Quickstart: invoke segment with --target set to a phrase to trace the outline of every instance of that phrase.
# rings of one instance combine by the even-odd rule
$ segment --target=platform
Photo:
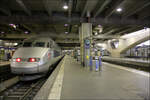
[[[10,64],[10,61],[0,61],[0,68],[2,66],[6,66]]]
[[[106,62],[114,63],[122,65],[133,65],[129,67],[137,67],[143,69],[147,71],[149,71],[150,64],[150,60],[143,60],[139,59],[127,58],[120,58],[106,57],[102,57],[102,60]]]
[[[147,100],[150,98],[148,94],[149,94],[149,73],[144,74],[136,73],[135,72],[135,71],[126,70],[117,65],[115,65],[107,63],[103,63],[102,71],[101,72],[91,71],[87,68],[81,66],[76,60],[69,56],[66,56],[62,65],[61,68],[62,71],[60,71],[57,77],[59,77],[54,84],[50,96],[49,94],[49,99],[62,99],[66,100],[79,99],[92,100],[96,99],[100,100],[109,99],[115,99],[138,100]],[[56,85],[59,84],[58,86]]]
[[[106,58],[115,59],[119,59],[123,60],[136,62],[145,63],[150,63],[150,60],[146,60],[135,58],[119,58],[107,57],[103,57]]]

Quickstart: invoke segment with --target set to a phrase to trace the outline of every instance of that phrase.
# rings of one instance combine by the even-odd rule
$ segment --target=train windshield
[[[35,47],[45,47],[45,42],[37,42],[32,46]]]
[[[31,47],[32,46],[32,42],[24,42],[23,47]]]

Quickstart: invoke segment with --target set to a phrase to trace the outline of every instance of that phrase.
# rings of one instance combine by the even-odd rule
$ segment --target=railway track
[[[12,74],[10,69],[10,65],[6,65],[8,66],[1,66],[0,69],[0,83],[4,82],[4,81],[12,78],[16,76],[17,75]]]
[[[12,86],[11,86],[5,90],[1,92],[0,93],[0,100],[33,100],[34,97],[40,89],[47,79],[51,74],[57,66],[61,60],[60,60],[55,64],[53,65],[51,70],[46,74],[46,76],[40,79],[31,81],[20,81],[15,84]]]
[[[46,80],[47,79],[44,78],[30,82],[22,82],[22,81],[17,83],[14,85],[10,87],[1,93],[0,94],[0,100],[32,100],[33,98],[39,90]]]

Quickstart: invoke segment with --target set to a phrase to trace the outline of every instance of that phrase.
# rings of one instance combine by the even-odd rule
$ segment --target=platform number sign
[[[85,39],[85,48],[88,49],[90,48],[90,40],[89,39]]]

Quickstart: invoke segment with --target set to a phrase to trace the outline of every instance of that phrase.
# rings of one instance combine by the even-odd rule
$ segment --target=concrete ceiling
[[[1,39],[10,40],[22,40],[29,37],[41,34],[48,34],[61,46],[65,48],[69,47],[78,46],[79,44],[78,28],[82,22],[88,22],[87,17],[88,17],[90,17],[89,23],[90,21],[93,25],[93,30],[97,31],[96,28],[99,24],[103,26],[103,32],[101,33],[97,36],[93,36],[97,42],[98,41],[105,41],[116,36],[121,36],[121,35],[141,29],[145,27],[149,27],[150,25],[150,12],[149,14],[150,8],[150,1],[148,0],[0,0],[0,37]],[[69,10],[65,10],[62,8],[65,3],[69,6]],[[12,27],[8,25],[11,23],[16,24],[17,28],[15,29]],[[121,12],[117,12],[116,9],[120,7],[124,10]],[[23,33],[26,31],[30,32],[27,34]],[[68,34],[64,34],[67,30]],[[68,24],[68,27],[63,25]],[[87,16],[87,12],[88,13],[90,14]]]

